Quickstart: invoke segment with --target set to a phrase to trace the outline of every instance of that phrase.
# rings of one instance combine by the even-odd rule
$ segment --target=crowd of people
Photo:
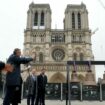
[[[19,105],[17,104],[21,103],[21,92],[22,84],[21,69],[20,65],[23,64],[27,64],[32,61],[33,61],[35,57],[31,58],[33,57],[22,57],[21,54],[21,50],[19,48],[15,48],[17,49],[14,49],[13,54],[10,55],[6,63],[5,63],[1,61],[0,62],[0,71],[3,70],[5,70],[7,72],[6,75],[6,89],[5,96],[3,101],[3,105],[11,105],[9,104],[15,105]],[[27,105],[45,105],[45,87],[47,83],[47,76],[45,74],[45,70],[46,69],[42,68],[40,73],[41,74],[37,75],[37,71],[33,68],[30,75],[27,77],[26,81],[26,85],[27,91],[26,89],[27,95]]]

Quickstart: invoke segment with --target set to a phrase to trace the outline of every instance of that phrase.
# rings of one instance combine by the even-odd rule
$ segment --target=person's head
[[[45,68],[43,68],[42,67],[41,72],[42,75],[45,74]]]
[[[32,69],[32,74],[35,75],[36,75],[36,69]]]
[[[19,48],[15,48],[13,52],[13,54],[17,56],[21,56],[21,50]]]

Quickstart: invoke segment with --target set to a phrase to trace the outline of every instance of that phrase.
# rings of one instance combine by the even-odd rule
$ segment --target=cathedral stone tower
[[[32,3],[29,5],[29,9],[27,13],[27,29],[51,29],[51,10],[49,4],[36,4]]]
[[[66,62],[69,60],[82,60],[80,61],[87,60],[94,60],[93,53],[92,55],[91,38],[91,30],[89,29],[88,18],[88,12],[86,8],[85,4],[82,3],[81,5],[67,5],[67,7],[65,11],[64,25],[64,29],[51,29],[51,12],[50,5],[48,4],[36,4],[32,3],[29,5],[29,9],[27,13],[27,24],[26,28],[24,32],[24,55],[29,56],[36,55],[36,58],[32,64],[33,68],[35,68],[39,73],[42,67],[46,69],[46,73],[48,77],[48,81],[53,83],[55,82],[60,83],[64,83],[66,80]],[[77,66],[78,74],[78,79],[83,80],[84,80],[86,72],[87,69],[88,71],[88,67],[86,66]],[[94,73],[95,69],[93,65],[91,68]],[[72,70],[75,68],[71,67],[71,71]]]

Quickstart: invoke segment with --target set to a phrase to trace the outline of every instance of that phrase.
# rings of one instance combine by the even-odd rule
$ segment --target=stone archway
[[[58,72],[56,73],[50,78],[49,82],[52,83],[65,83],[66,82],[66,78],[65,77],[62,73]]]

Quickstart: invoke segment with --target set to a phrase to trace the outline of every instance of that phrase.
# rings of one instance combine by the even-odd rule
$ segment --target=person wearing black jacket
[[[45,70],[44,68],[41,70],[41,74],[37,77],[38,85],[38,89],[36,101],[35,105],[38,105],[40,102],[40,105],[45,105],[45,89],[47,82],[47,76],[45,74]]]
[[[7,63],[9,63],[14,66],[12,67],[14,68],[12,72],[7,72],[6,79],[6,92],[5,97],[3,101],[3,105],[10,105],[11,102],[12,104],[13,105],[18,105],[19,101],[20,103],[21,95],[21,88],[22,80],[21,75],[20,64],[26,64],[33,60],[33,58],[31,58],[21,57],[21,50],[17,48],[16,48],[13,53],[12,56],[11,54],[7,61]]]

